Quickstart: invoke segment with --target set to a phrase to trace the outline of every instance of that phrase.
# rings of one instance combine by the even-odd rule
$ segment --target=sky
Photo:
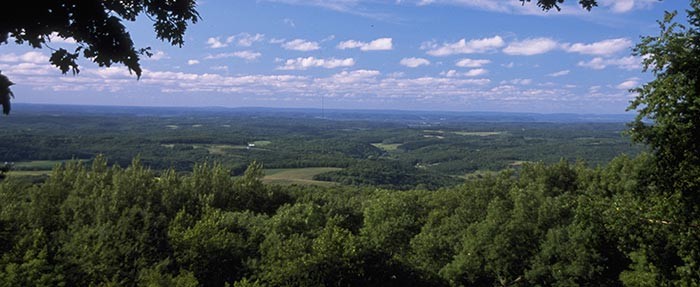
[[[658,21],[666,10],[683,10],[688,7],[688,0],[600,0],[600,6],[589,12],[574,4],[578,1],[567,0],[561,11],[543,12],[532,3],[523,4],[518,0],[208,0],[197,2],[202,21],[188,27],[183,47],[171,46],[156,39],[150,19],[143,17],[127,25],[137,47],[151,47],[155,55],[142,61],[143,75],[139,80],[121,65],[101,69],[86,59],[80,59],[81,73],[63,75],[48,62],[50,49],[34,49],[12,43],[0,45],[0,71],[14,82],[15,103],[141,106],[226,107],[251,107],[476,111],[557,113],[624,113],[634,95],[628,90],[653,79],[651,73],[642,73],[641,58],[632,55],[632,49],[643,35],[659,35]],[[71,39],[53,38],[50,47],[76,47]]]

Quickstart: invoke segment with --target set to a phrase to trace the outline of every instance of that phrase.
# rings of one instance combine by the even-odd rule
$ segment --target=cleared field
[[[14,165],[15,169],[21,169],[42,170],[50,170],[56,165],[71,160],[35,160],[37,161],[16,162]]]
[[[423,137],[428,138],[432,138],[443,139],[446,137],[439,135],[425,134],[427,135],[423,135]]]
[[[226,149],[242,149],[246,148],[243,146],[239,146],[222,144],[214,144],[212,145],[202,145],[201,147],[206,148],[209,153],[214,154],[226,154]]]
[[[330,182],[313,180],[314,176],[325,172],[341,170],[341,168],[325,167],[315,167],[313,168],[302,168],[280,169],[266,169],[263,181],[268,184],[274,184],[289,185],[293,184],[306,185],[335,186],[338,183]]]
[[[489,136],[500,135],[504,133],[505,132],[473,132],[461,131],[457,131],[452,133],[463,136]]]
[[[252,142],[256,147],[260,147],[268,145],[272,143],[271,141],[265,140],[261,140]]]
[[[211,154],[216,154],[221,155],[228,154],[226,150],[233,149],[246,149],[249,147],[246,145],[241,145],[219,144],[193,144],[192,147],[196,149],[200,149],[202,148],[207,150]],[[262,147],[271,144],[271,141],[254,141],[255,146],[250,149],[262,150],[266,150],[259,147]],[[163,144],[160,146],[168,147],[172,148],[175,145],[169,144]]]
[[[226,154],[226,150],[229,149],[245,149],[246,147],[247,146],[239,145],[217,144],[193,144],[192,147],[196,149],[200,149],[201,148],[205,149],[211,154],[217,154],[221,155]]]
[[[15,177],[34,176],[47,175],[52,171],[50,170],[14,170],[7,173],[8,177]]]
[[[385,151],[394,151],[398,149],[398,147],[402,144],[395,144],[397,143],[392,144],[376,143],[372,143],[372,145]]]
[[[514,161],[514,162],[510,164],[510,166],[515,167],[521,166],[527,163],[530,163],[530,161]]]

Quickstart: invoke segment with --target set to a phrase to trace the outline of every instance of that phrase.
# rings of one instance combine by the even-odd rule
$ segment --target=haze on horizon
[[[80,75],[63,75],[48,62],[50,49],[35,50],[11,43],[0,47],[0,70],[15,82],[16,103],[143,106],[243,106],[320,108],[323,102],[324,108],[567,113],[623,113],[634,95],[627,91],[650,79],[650,75],[641,72],[641,59],[631,55],[631,50],[641,35],[655,35],[658,30],[656,22],[666,10],[683,10],[687,1],[625,0],[601,0],[601,6],[588,13],[571,2],[560,11],[541,12],[533,3],[522,5],[517,0],[465,1],[454,0],[386,1],[346,0],[340,1],[289,0],[263,0],[259,1],[200,1],[198,8],[203,20],[189,28],[184,47],[178,48],[155,40],[149,19],[143,18],[129,28],[137,47],[153,47],[154,57],[141,60],[145,72],[139,81],[122,66],[100,68],[82,58]],[[71,40],[55,39],[51,47],[72,47]]]

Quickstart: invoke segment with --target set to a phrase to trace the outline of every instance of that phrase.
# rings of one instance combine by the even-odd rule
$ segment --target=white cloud
[[[439,47],[433,43],[424,43],[422,47],[431,49],[426,53],[433,56],[446,56],[458,54],[486,53],[502,47],[506,44],[500,36],[495,36],[490,38],[474,39],[467,41],[466,39],[462,39],[454,43],[445,43]]]
[[[636,78],[631,78],[621,83],[616,86],[617,89],[626,90],[632,89],[638,86],[639,84],[638,79]]]
[[[284,63],[284,65],[277,68],[277,69],[282,70],[305,70],[311,67],[320,67],[330,69],[340,67],[348,67],[352,66],[356,63],[353,58],[340,59],[332,58],[326,59],[322,59],[313,57],[301,58],[302,57],[294,59],[287,59]]]
[[[389,50],[393,49],[393,38],[379,38],[368,43],[359,41],[351,40],[340,42],[337,46],[337,48],[342,50],[347,49],[351,49],[358,48],[362,51],[370,51]]]
[[[634,0],[615,0],[614,3],[611,3],[611,9],[613,12],[622,13],[627,12],[633,9],[634,7]]]
[[[601,41],[588,44],[581,43],[569,44],[564,45],[567,52],[584,54],[587,55],[612,55],[617,53],[628,49],[632,45],[632,41],[626,38],[618,38],[614,39],[609,39]]]
[[[528,56],[541,54],[549,52],[559,47],[559,44],[555,41],[549,38],[534,38],[532,39],[527,39],[522,41],[514,42],[510,43],[507,47],[503,49],[503,52],[509,55],[523,55]]]
[[[86,74],[92,74],[104,79],[125,78],[130,78],[133,76],[129,70],[125,67],[121,66],[117,66],[113,67],[104,67],[96,69],[90,69],[86,71]]]
[[[375,78],[381,74],[378,70],[366,70],[362,69],[362,70],[347,71],[343,71],[339,73],[333,75],[329,78],[318,80],[316,82],[325,82],[340,83],[345,84],[356,83],[370,80]]]
[[[282,38],[273,38],[269,40],[269,43],[272,44],[280,44],[285,42],[286,40]]]
[[[159,90],[163,93],[173,94],[163,97],[169,100],[177,98],[186,98],[198,93],[209,95],[224,94],[233,96],[226,99],[263,99],[276,102],[290,100],[316,103],[318,95],[322,95],[337,105],[348,103],[382,104],[389,105],[393,103],[402,104],[409,101],[427,109],[436,106],[447,106],[459,109],[490,103],[491,107],[507,107],[511,104],[536,106],[535,105],[587,100],[572,94],[569,90],[553,88],[546,89],[533,86],[525,86],[529,79],[519,79],[512,84],[508,83],[492,86],[489,78],[479,78],[432,76],[409,78],[405,74],[395,73],[385,75],[376,70],[357,70],[339,71],[332,75],[320,77],[282,74],[263,75],[257,74],[230,76],[216,71],[226,71],[224,66],[215,66],[202,73],[145,70],[142,78],[138,82],[123,66],[104,70],[86,68],[79,77],[62,77],[54,75],[37,75],[37,64],[21,63],[28,66],[22,69],[26,74],[14,73],[20,70],[19,66],[2,62],[0,66],[3,72],[13,70],[13,78],[33,89],[68,91],[74,89],[111,92],[126,90],[137,92]],[[622,102],[629,99],[616,93],[615,98],[608,96],[602,100]],[[48,72],[56,71],[45,63]]]
[[[417,6],[436,5],[441,5],[458,6],[475,9],[508,14],[519,14],[545,17],[553,15],[559,16],[564,15],[580,15],[585,13],[581,7],[574,4],[567,5],[563,4],[558,5],[563,9],[555,13],[544,13],[541,8],[530,2],[524,3],[524,4],[519,1],[499,0],[411,0],[406,2],[416,3]]]
[[[248,33],[240,33],[236,35],[229,36],[224,39],[223,40],[221,36],[208,38],[207,42],[206,42],[209,46],[209,48],[215,49],[227,47],[235,41],[237,46],[245,47],[249,47],[256,43],[264,40],[265,36],[262,34],[257,33],[253,35]]]
[[[473,59],[465,58],[460,60],[455,64],[455,65],[459,67],[470,68],[479,68],[487,64],[491,63],[491,61],[486,59]]]
[[[291,27],[296,27],[296,25],[294,21],[295,20],[293,20],[289,18],[284,18],[283,21],[283,23]]]
[[[227,67],[229,66],[223,65],[219,66],[212,66],[211,69],[214,70],[219,71],[223,71],[228,72],[229,68]]]
[[[450,71],[440,73],[440,75],[450,78],[457,77],[474,77],[484,75],[488,73],[488,70],[479,68],[480,69],[472,69],[466,72],[461,73],[455,70],[448,70]]]
[[[430,65],[430,61],[426,59],[422,58],[410,57],[412,58],[403,58],[400,62],[400,64],[407,67],[414,68],[418,67],[422,65]]]
[[[567,75],[570,73],[570,70],[563,70],[549,74],[548,75],[548,76],[553,77],[559,77]]]
[[[191,59],[187,61],[187,64],[190,65],[196,65],[200,63],[200,61],[195,59]]]
[[[0,62],[22,62],[39,64],[44,63],[48,63],[49,57],[39,52],[34,51],[30,51],[23,54],[19,55],[13,53],[7,54],[0,54]]]
[[[334,35],[330,35],[320,41],[323,42],[321,43],[334,40],[336,36]]]
[[[20,81],[24,83],[25,82],[29,83],[38,81],[38,79],[32,77],[36,76],[45,75],[50,75],[60,73],[58,70],[51,66],[48,62],[40,63],[24,62],[19,63],[5,64],[0,64],[0,70],[6,75],[13,79],[17,76],[21,76],[22,75],[30,77]]]
[[[508,84],[515,85],[529,85],[533,83],[532,79],[525,79],[518,78],[507,81],[503,81],[499,84],[504,85]]]
[[[596,57],[588,61],[579,61],[578,66],[584,67],[597,70],[605,69],[609,66],[614,66],[621,69],[630,70],[637,70],[641,68],[641,59],[633,56],[627,56],[629,57],[615,58],[608,58]]]
[[[649,7],[659,2],[658,0],[600,0],[599,3],[601,6],[609,8],[612,12],[617,13],[625,13],[635,9],[641,9]]]
[[[303,51],[312,51],[320,49],[320,47],[318,43],[313,41],[308,41],[301,39],[294,39],[296,40],[289,41],[282,44],[283,48],[288,50]]]
[[[54,32],[49,35],[49,40],[51,43],[68,44],[75,44],[77,43],[75,39],[71,38],[63,38],[59,36],[57,32]]]
[[[149,60],[157,61],[170,58],[165,52],[158,50],[159,51],[155,51],[151,57],[147,58]]]
[[[378,19],[385,19],[386,15],[382,14],[376,14],[359,10],[354,8],[359,4],[360,4],[361,0],[263,0],[263,1],[284,3],[291,5],[314,6],[345,13]]]
[[[264,39],[264,35],[262,34],[256,33],[258,34],[253,35],[246,33],[242,33],[237,35],[233,38],[237,41],[237,45],[243,47],[249,47],[253,45],[254,43],[265,40]]]
[[[488,73],[488,71],[484,69],[478,68],[480,69],[474,69],[467,71],[464,75],[468,77],[473,77],[483,75]]]
[[[232,36],[222,41],[220,37],[211,37],[207,40],[206,44],[208,44],[210,48],[215,49],[227,47],[233,40]]]
[[[250,51],[246,50],[247,51],[238,51],[233,53],[234,56],[240,58],[244,59],[248,61],[252,61],[256,59],[262,55],[261,53],[257,52]]]
[[[460,73],[455,70],[451,70],[447,71],[444,71],[440,73],[441,76],[450,77],[450,78],[454,77],[458,77],[461,76],[461,73]]]
[[[241,51],[226,53],[222,53],[210,55],[205,56],[205,60],[217,59],[230,58],[235,57],[247,60],[247,61],[251,61],[255,60],[261,56],[262,55],[261,53],[248,50],[243,50],[245,51]]]

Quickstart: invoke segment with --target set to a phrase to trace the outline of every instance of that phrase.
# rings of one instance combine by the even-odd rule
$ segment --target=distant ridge
[[[549,114],[535,113],[501,112],[491,112],[477,111],[473,112],[390,110],[327,109],[313,108],[278,108],[256,107],[156,107],[122,106],[61,105],[17,103],[14,108],[13,113],[10,117],[34,115],[40,114],[57,116],[64,115],[121,115],[166,117],[187,115],[196,116],[246,116],[269,117],[310,118],[329,120],[364,120],[418,124],[425,123],[425,124],[469,122],[542,122],[565,123],[580,123],[584,122],[599,123],[607,122],[614,123],[631,122],[634,118],[634,113],[620,114],[590,114],[556,113]]]

